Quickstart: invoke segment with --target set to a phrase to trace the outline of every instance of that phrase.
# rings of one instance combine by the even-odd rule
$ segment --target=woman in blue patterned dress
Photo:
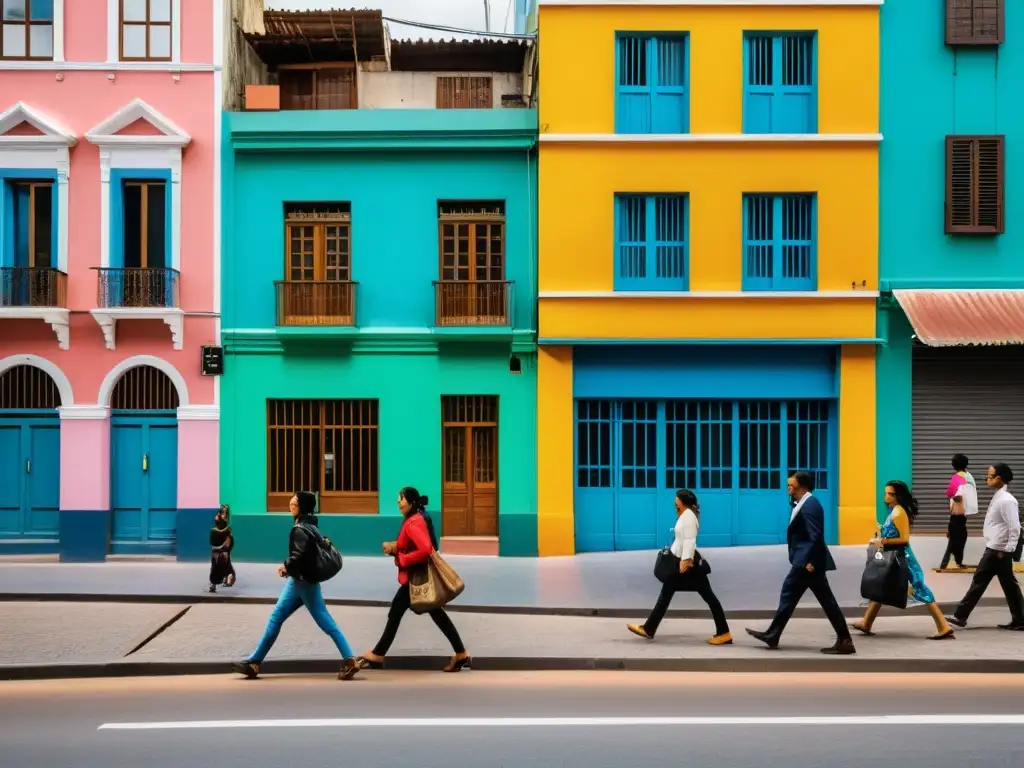
[[[891,481],[886,485],[884,502],[891,511],[871,543],[879,548],[904,548],[906,561],[910,572],[910,589],[915,598],[926,605],[935,622],[937,632],[930,638],[937,640],[954,638],[954,630],[944,617],[932,592],[925,583],[923,570],[910,545],[911,530],[918,513],[918,503],[905,483],[901,481]],[[876,602],[870,602],[862,619],[850,626],[867,636],[873,636],[872,626],[882,606]]]

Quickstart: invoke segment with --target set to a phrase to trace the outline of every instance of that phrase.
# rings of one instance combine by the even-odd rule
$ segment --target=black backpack
[[[334,577],[343,569],[343,559],[341,553],[333,544],[330,539],[324,536],[317,527],[310,525],[302,525],[304,529],[312,540],[312,544],[305,576],[312,583],[323,583]]]

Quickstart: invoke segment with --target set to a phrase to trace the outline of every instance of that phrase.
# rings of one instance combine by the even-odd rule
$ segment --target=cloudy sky
[[[385,16],[401,19],[435,24],[469,30],[485,30],[484,0],[360,0],[347,3],[343,0],[328,2],[313,0],[264,0],[264,7],[281,10],[300,10],[342,8],[370,8],[382,10]],[[491,12],[491,30],[497,32],[514,32],[514,0],[489,0]],[[392,39],[412,38],[416,39],[421,37],[429,39],[460,37],[466,36],[400,25],[389,22]]]

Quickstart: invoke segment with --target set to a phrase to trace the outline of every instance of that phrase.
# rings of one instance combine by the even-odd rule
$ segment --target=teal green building
[[[521,107],[500,109],[345,109],[229,112],[224,114],[222,314],[225,364],[221,385],[221,495],[231,509],[239,560],[281,560],[289,523],[286,504],[294,491],[307,488],[320,494],[321,528],[348,554],[375,554],[399,529],[398,492],[408,484],[427,494],[444,550],[536,556],[536,110]]]

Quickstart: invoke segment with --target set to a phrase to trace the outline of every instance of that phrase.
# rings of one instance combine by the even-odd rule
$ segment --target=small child
[[[216,593],[219,584],[229,587],[233,586],[236,580],[236,576],[231,559],[231,552],[234,544],[234,540],[229,523],[229,505],[222,505],[215,518],[215,522],[210,534],[211,556],[210,583],[209,592]]]

